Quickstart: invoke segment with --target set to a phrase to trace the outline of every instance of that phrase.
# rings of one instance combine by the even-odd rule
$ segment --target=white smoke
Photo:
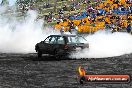
[[[18,20],[19,18],[12,15],[8,14],[3,15],[3,12],[8,9],[2,9],[4,8],[0,7],[0,11],[2,11],[1,15],[0,16],[0,52],[3,53],[33,53],[35,51],[34,47],[35,49],[35,44],[43,40],[49,35],[55,32],[52,31],[53,29],[46,27],[48,28],[43,28],[43,20],[39,19],[40,20],[35,19],[37,18],[37,12],[33,11],[29,11],[26,15],[22,20]]]
[[[128,54],[132,53],[132,35],[127,33],[117,32],[113,33],[102,31],[98,31],[100,32],[96,32],[95,34],[87,36],[86,38],[89,44],[89,49],[85,49],[79,52],[75,53],[72,54],[72,57],[75,58],[100,58],[109,57],[118,56],[126,54]]]
[[[6,0],[8,1],[10,6],[14,5],[15,4],[17,0]],[[0,4],[1,4],[3,0],[0,0]]]

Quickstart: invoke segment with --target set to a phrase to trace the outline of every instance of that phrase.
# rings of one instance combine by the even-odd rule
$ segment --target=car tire
[[[38,54],[37,52],[38,56],[38,58],[41,58],[42,56],[42,52],[38,50]]]

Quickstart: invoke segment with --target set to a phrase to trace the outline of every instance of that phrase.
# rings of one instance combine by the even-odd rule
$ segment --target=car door
[[[45,54],[48,54],[49,50],[49,44],[52,38],[50,35],[49,37],[48,37],[43,41],[41,42],[39,46],[41,51]]]
[[[62,48],[64,45],[64,38],[61,36],[52,36],[51,40],[50,41],[48,46],[48,50],[49,52],[47,53],[52,54],[54,54],[56,51],[57,50],[63,49]]]
[[[55,48],[58,50],[62,50],[63,49],[65,44],[64,37],[62,36],[58,36],[56,39],[56,43],[54,47]]]
[[[49,40],[48,48],[48,52],[49,54],[53,54],[54,52],[54,48],[56,45],[56,41],[57,37],[56,36],[52,36],[50,42]]]

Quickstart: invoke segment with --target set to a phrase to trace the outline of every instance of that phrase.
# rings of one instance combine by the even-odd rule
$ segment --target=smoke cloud
[[[86,38],[88,43],[89,43],[89,49],[85,49],[79,52],[75,53],[74,52],[71,56],[74,58],[102,58],[109,57],[118,56],[126,54],[128,54],[132,53],[132,35],[131,35],[127,33],[117,32],[113,33],[104,31],[99,31],[95,33],[95,34],[87,36]]]
[[[54,34],[54,33],[53,29],[49,28],[50,27],[43,28],[43,20],[39,19],[40,20],[35,19],[37,18],[37,12],[33,11],[29,11],[26,15],[26,16],[22,18],[22,19],[10,14],[10,13],[5,14],[5,13],[7,9],[4,7],[0,7],[0,52],[3,53],[31,53],[35,52],[35,44],[45,39],[48,35],[53,34]]]

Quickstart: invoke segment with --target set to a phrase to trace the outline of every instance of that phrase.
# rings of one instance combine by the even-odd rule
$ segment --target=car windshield
[[[78,36],[71,36],[69,37],[68,38],[68,42],[69,44],[74,43],[86,43],[87,41],[84,37]]]

